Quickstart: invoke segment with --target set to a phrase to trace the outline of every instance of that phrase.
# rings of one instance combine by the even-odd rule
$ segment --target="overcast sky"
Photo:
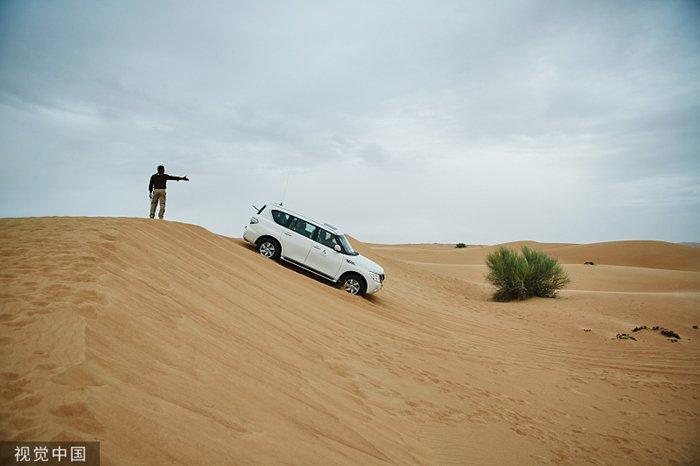
[[[172,175],[189,175],[191,182],[169,182],[167,219],[199,224],[223,235],[240,236],[255,204],[281,200],[289,176],[285,205],[315,218],[338,225],[361,240],[377,242],[441,242],[494,243],[522,239],[575,242],[638,239],[700,241],[700,7],[698,2],[588,1],[558,2],[379,1],[255,2],[30,1],[0,1],[0,216],[148,216],[147,180],[161,162]]]

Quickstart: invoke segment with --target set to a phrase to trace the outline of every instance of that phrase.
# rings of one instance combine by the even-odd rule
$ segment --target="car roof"
[[[286,212],[297,217],[321,227],[337,235],[344,235],[344,232],[340,229],[332,225],[312,219],[296,212],[279,203],[272,202],[267,204],[269,206]]]

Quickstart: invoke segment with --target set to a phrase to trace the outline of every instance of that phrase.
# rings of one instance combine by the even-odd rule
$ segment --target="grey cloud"
[[[143,215],[145,182],[156,164],[164,162],[173,173],[190,174],[192,183],[173,187],[170,215],[229,234],[238,234],[251,202],[281,197],[287,173],[292,173],[288,201],[319,215],[333,215],[337,189],[351,190],[356,207],[344,207],[344,218],[332,219],[361,238],[379,241],[448,241],[487,242],[532,237],[543,240],[584,241],[639,237],[684,240],[700,239],[698,216],[700,92],[700,9],[695,2],[372,2],[46,2],[31,1],[0,3],[0,135],[3,139],[0,215],[86,214],[91,215]],[[580,219],[592,216],[614,220],[595,228]],[[529,219],[516,212],[520,203],[531,206]]]

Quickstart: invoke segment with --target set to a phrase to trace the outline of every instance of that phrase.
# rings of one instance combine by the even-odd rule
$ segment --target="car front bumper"
[[[383,283],[378,283],[375,281],[370,279],[369,281],[368,279],[366,294],[371,294],[375,293],[379,291],[383,288]]]

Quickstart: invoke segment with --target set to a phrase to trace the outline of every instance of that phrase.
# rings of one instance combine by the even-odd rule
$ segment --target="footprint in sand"
[[[27,409],[35,406],[39,404],[43,399],[42,395],[37,394],[29,395],[22,398],[16,400],[10,405],[13,410]]]
[[[27,378],[23,377],[16,373],[12,372],[4,372],[0,374],[0,380],[4,381],[0,387],[0,397],[6,400],[11,400],[15,399],[27,391],[23,388],[30,382]]]
[[[64,423],[78,430],[83,433],[93,435],[105,432],[104,428],[97,420],[92,412],[85,403],[79,402],[59,406],[49,410],[50,413]]]

